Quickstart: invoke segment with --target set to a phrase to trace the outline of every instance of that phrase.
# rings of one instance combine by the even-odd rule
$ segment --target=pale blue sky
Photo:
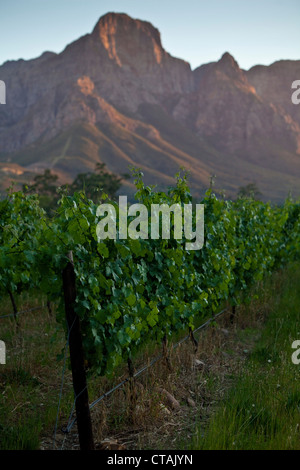
[[[151,0],[147,1],[137,0],[0,0],[0,64],[7,60],[23,58],[27,59],[37,57],[46,50],[61,52],[67,44],[87,33],[91,32],[95,24],[101,16],[110,11],[126,13],[133,17],[149,21],[160,30],[163,46],[168,52],[189,62],[193,69],[204,63],[218,60],[225,51],[231,52],[242,68],[247,69],[256,64],[268,65],[279,59],[300,59],[300,0]]]

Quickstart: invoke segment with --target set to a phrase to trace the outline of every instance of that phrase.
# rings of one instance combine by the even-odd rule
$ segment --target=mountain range
[[[202,65],[192,71],[189,62],[171,56],[162,46],[160,32],[148,22],[132,18],[123,13],[108,13],[99,19],[92,32],[71,43],[60,53],[46,52],[34,60],[7,61],[0,68],[0,79],[6,83],[6,104],[0,106],[0,187],[2,191],[13,179],[18,184],[30,181],[34,175],[48,168],[59,175],[60,183],[71,182],[77,174],[93,170],[97,162],[104,162],[109,171],[119,174],[127,173],[130,166],[142,168],[147,184],[156,184],[161,188],[174,184],[174,176],[182,165],[190,171],[190,183],[194,196],[199,197],[209,185],[211,176],[215,175],[215,186],[229,197],[235,197],[239,187],[255,183],[266,200],[281,202],[291,192],[297,198],[300,194],[300,107],[291,102],[291,83],[300,77],[300,61],[280,60],[269,66],[259,65],[243,71],[234,58],[226,51],[218,61]],[[127,180],[123,191],[132,192],[132,183]]]

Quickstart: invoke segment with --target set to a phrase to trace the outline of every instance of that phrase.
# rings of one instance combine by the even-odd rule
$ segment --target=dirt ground
[[[224,314],[206,328],[194,336],[198,342],[197,352],[190,338],[174,350],[168,347],[168,358],[163,358],[133,381],[126,384],[94,407],[91,413],[95,446],[96,449],[119,450],[125,449],[130,450],[146,449],[167,450],[186,450],[197,433],[203,433],[209,418],[241,369],[257,337],[257,330],[265,315],[264,307],[260,304],[259,309],[255,302],[250,308],[239,307],[232,325],[229,312]],[[79,450],[79,444],[76,423],[69,434],[65,434],[58,429],[55,440],[57,449],[70,450]],[[43,436],[40,449],[48,450],[53,449],[53,436]]]

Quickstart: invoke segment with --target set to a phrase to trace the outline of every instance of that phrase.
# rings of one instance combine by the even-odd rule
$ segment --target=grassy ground
[[[257,338],[249,358],[239,372],[233,379],[233,385],[226,394],[224,399],[220,402],[208,423],[199,425],[197,434],[192,441],[191,448],[196,449],[233,449],[246,450],[250,449],[279,450],[300,450],[300,387],[299,382],[300,366],[293,364],[292,359],[293,350],[291,346],[294,340],[300,339],[300,270],[299,265],[294,265],[279,275],[265,286],[265,292],[268,298],[269,306],[266,322],[258,328],[240,330],[239,334],[249,338]]]
[[[226,314],[197,337],[199,344],[197,354],[191,341],[184,343],[170,354],[171,369],[165,361],[160,361],[136,380],[134,403],[130,398],[130,386],[122,387],[103,401],[92,410],[93,431],[97,448],[113,445],[128,449],[143,449],[286,448],[299,449],[300,396],[299,387],[299,367],[291,362],[293,340],[300,339],[299,311],[300,305],[300,269],[299,264],[276,274],[253,290],[253,300],[250,305],[239,307],[233,326]],[[0,320],[0,339],[6,342],[7,356],[6,365],[0,365],[0,449],[79,449],[76,425],[66,437],[60,430],[66,424],[73,405],[73,394],[70,370],[66,368],[59,411],[57,415],[63,365],[57,358],[65,343],[64,334],[55,322],[55,311],[49,314],[44,300],[37,295],[31,298],[25,295],[20,299],[18,307],[24,309],[44,304],[42,309],[19,316],[19,329],[12,318]],[[90,377],[88,385],[90,402],[129,375],[126,367],[122,367],[110,379]],[[161,351],[160,346],[151,344],[133,361],[136,368],[144,365]],[[161,391],[164,387],[180,404],[175,409]],[[12,310],[8,300],[2,303],[0,315]],[[53,434],[57,418],[55,444]]]

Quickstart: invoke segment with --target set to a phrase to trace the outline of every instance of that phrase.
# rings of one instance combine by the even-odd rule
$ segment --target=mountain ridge
[[[0,162],[22,165],[25,173],[38,172],[47,167],[60,174],[62,179],[69,180],[79,172],[91,170],[96,161],[104,161],[110,170],[120,174],[128,163],[144,168],[147,180],[164,185],[172,180],[175,168],[183,164],[191,171],[191,186],[197,197],[208,186],[211,173],[216,173],[219,188],[226,190],[229,196],[234,196],[239,186],[255,181],[266,198],[280,202],[290,189],[299,196],[300,180],[300,123],[299,108],[291,104],[289,87],[300,69],[300,61],[278,61],[270,66],[256,66],[244,72],[229,52],[225,52],[219,61],[201,65],[193,70],[186,61],[173,57],[162,47],[160,33],[151,23],[134,19],[125,14],[109,13],[99,19],[92,32],[69,44],[60,54],[45,52],[38,58],[27,61],[9,61],[0,66],[0,77],[7,85],[7,105],[0,107]],[[79,141],[76,132],[82,137]]]

